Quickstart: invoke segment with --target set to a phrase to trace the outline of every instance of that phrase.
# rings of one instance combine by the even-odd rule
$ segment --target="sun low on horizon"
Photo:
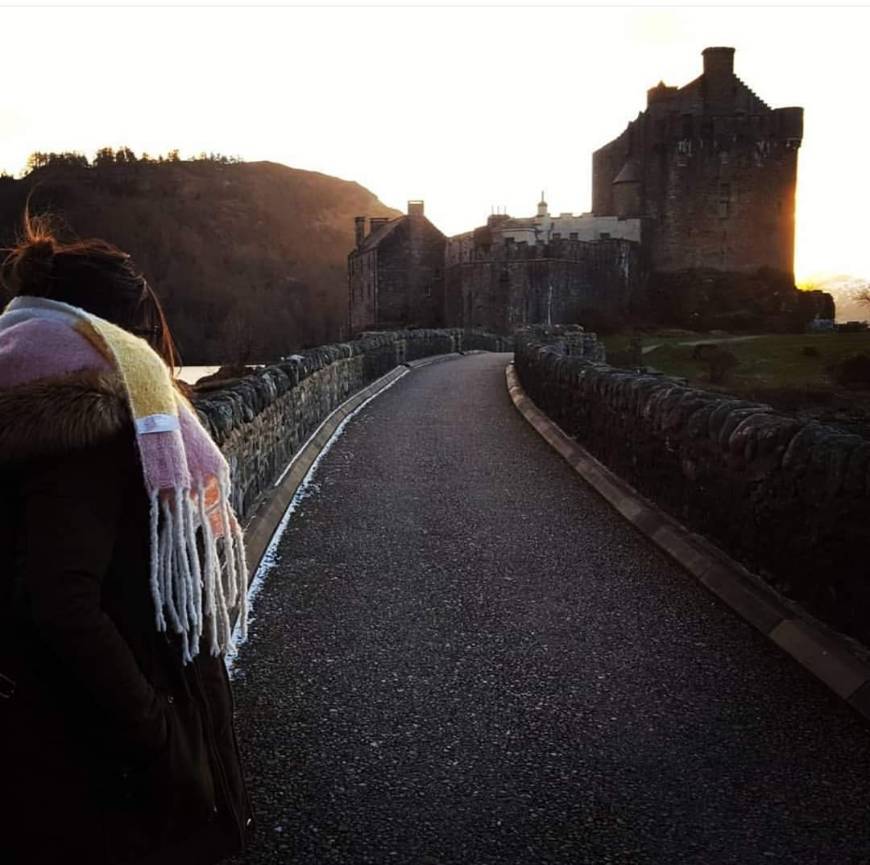
[[[735,74],[772,107],[802,106],[805,110],[804,139],[799,153],[795,269],[798,282],[826,272],[870,278],[870,247],[863,241],[864,209],[869,188],[864,155],[870,121],[863,110],[863,41],[870,19],[868,9],[779,9],[427,8],[109,8],[3,9],[0,16],[6,32],[32,32],[39,19],[41,63],[34,64],[28,39],[11,39],[1,60],[8,81],[27,69],[27,85],[8,89],[0,115],[0,168],[18,174],[32,151],[78,151],[90,156],[100,147],[125,145],[137,152],[220,152],[251,161],[267,160],[360,182],[388,205],[402,210],[409,199],[425,199],[427,216],[448,236],[479,226],[495,208],[517,216],[532,215],[542,189],[553,213],[590,211],[592,152],[618,136],[646,105],[646,90],[661,81],[682,87],[701,74],[701,50],[718,44],[736,47]],[[138,60],[123,33],[133,33],[146,49]]]

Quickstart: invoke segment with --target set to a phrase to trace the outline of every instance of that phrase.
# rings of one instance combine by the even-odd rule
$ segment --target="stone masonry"
[[[870,645],[868,557],[870,548],[870,442],[830,426],[778,414],[771,407],[692,388],[669,378],[617,370],[565,351],[565,334],[549,334],[536,330],[517,335],[515,361],[523,387],[538,406],[612,470],[689,527],[711,539],[817,617]]]
[[[680,89],[660,84],[648,90],[647,107],[619,136],[593,154],[593,214],[644,219],[644,241],[652,270],[665,273],[701,268],[747,273],[765,267],[793,276],[795,193],[798,149],[803,138],[803,108],[770,108],[733,73],[734,48],[714,47],[703,51],[703,74]]]
[[[468,327],[481,327],[504,333],[533,324],[566,324],[580,322],[594,326],[605,319],[620,320],[626,315],[633,296],[641,288],[640,244],[624,239],[604,239],[593,242],[559,238],[533,244],[505,240],[496,224],[448,241],[446,253],[446,320]]]
[[[832,317],[831,296],[804,296],[794,286],[794,227],[797,156],[803,135],[803,108],[770,108],[733,73],[734,48],[712,46],[703,51],[703,74],[682,88],[660,84],[647,91],[647,107],[620,135],[594,153],[592,213],[550,215],[543,193],[535,216],[516,218],[500,212],[472,231],[447,238],[425,219],[421,202],[410,202],[408,215],[396,220],[373,220],[367,235],[364,217],[356,217],[357,246],[348,259],[350,332],[373,326],[430,326],[481,327],[505,333],[526,325],[579,322],[598,329],[634,324],[710,328],[801,331],[814,317]]]
[[[339,405],[356,392],[400,364],[427,356],[461,351],[482,350],[506,351],[512,349],[512,340],[481,331],[422,330],[365,333],[351,342],[317,347],[291,357],[281,363],[268,366],[245,378],[214,391],[207,391],[196,396],[195,405],[201,418],[229,461],[232,476],[233,506],[242,521],[250,519],[264,494],[322,421]]]
[[[365,217],[356,217],[356,248],[348,255],[348,294],[350,333],[355,334],[367,329],[398,327],[440,327],[444,325],[444,282],[443,277],[445,236],[425,217],[423,201],[409,201],[407,215],[396,219],[370,219],[368,235],[365,229]]]

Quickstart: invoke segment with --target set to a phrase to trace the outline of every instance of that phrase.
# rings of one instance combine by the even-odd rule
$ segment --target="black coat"
[[[119,383],[106,376],[77,375],[52,388],[49,401],[43,386],[23,386],[0,393],[0,677],[0,738],[0,863],[15,865],[72,862],[207,865],[246,847],[253,825],[234,732],[231,690],[223,660],[209,656],[207,646],[192,664],[184,665],[175,639],[157,632],[149,586],[148,502],[131,426]]]

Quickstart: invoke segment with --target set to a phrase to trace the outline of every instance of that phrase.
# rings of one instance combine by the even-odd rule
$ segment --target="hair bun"
[[[7,269],[10,264],[14,275],[14,284],[17,289],[16,294],[32,294],[40,296],[50,296],[50,285],[56,250],[55,240],[51,237],[36,237],[28,240],[12,252],[11,261],[7,259]]]
[[[54,240],[50,237],[36,237],[24,248],[24,253],[35,258],[51,258],[54,254]]]
[[[53,258],[55,251],[55,244],[53,238],[35,238],[25,245],[21,251],[20,256],[20,261],[37,262],[44,262]]]

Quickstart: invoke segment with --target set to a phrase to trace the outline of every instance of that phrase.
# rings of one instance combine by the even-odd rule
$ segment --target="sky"
[[[735,73],[772,107],[804,106],[805,135],[799,158],[796,272],[799,281],[828,272],[870,277],[868,226],[870,122],[866,92],[870,77],[866,56],[869,8],[725,7],[487,7],[131,7],[0,7],[4,44],[0,59],[0,168],[18,174],[32,151],[80,150],[91,156],[99,146],[126,146],[153,154],[179,148],[183,156],[205,151],[278,162],[359,182],[389,205],[404,210],[407,199],[425,199],[427,216],[448,235],[472,229],[497,206],[516,216],[531,215],[543,189],[553,213],[591,209],[591,152],[618,135],[645,105],[646,89],[660,81],[681,86],[701,74],[703,48],[719,44],[736,47]]]

